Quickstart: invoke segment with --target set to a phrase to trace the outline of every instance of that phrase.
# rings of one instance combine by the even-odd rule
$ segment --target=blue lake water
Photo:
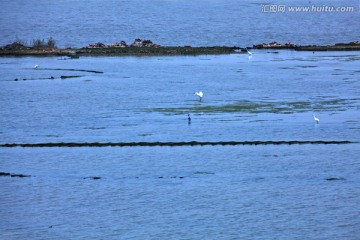
[[[197,239],[205,237],[212,239],[304,239],[335,238],[356,239],[359,235],[359,160],[360,148],[358,142],[347,145],[286,145],[174,147],[36,148],[0,148],[0,169],[4,172],[28,174],[30,178],[1,177],[1,215],[7,217],[0,223],[1,237],[9,239],[28,238],[36,239],[91,238],[122,239]],[[39,58],[1,58],[0,135],[1,143],[95,142],[218,141],[278,140],[282,141],[337,140],[360,141],[359,102],[359,56],[357,52],[334,52],[254,51],[252,58],[242,54],[175,57],[85,57],[75,60],[61,60],[57,57]],[[193,93],[200,90],[205,93],[201,102]],[[312,113],[321,119],[319,125],[314,122]],[[74,71],[69,69],[100,71],[104,73]],[[344,178],[338,181],[327,181],[326,178]],[[192,118],[191,126],[187,121],[188,112]],[[59,79],[69,75],[81,77]],[[37,71],[33,68],[36,63],[41,67]],[[93,181],[93,176],[102,177]]]
[[[151,147],[86,147],[0,148],[0,172],[31,175],[26,178],[0,176],[0,239],[287,239],[357,239],[360,235],[360,188],[359,184],[360,126],[360,52],[312,52],[253,50],[252,58],[245,54],[224,55],[133,57],[83,57],[72,60],[62,60],[58,57],[0,57],[0,144],[13,143],[105,142],[272,141],[351,141],[351,144],[330,144]],[[122,40],[129,42],[138,36],[165,45],[250,45],[257,42],[288,41],[304,44],[329,44],[359,40],[358,1],[345,1],[356,8],[354,13],[261,13],[261,3],[254,1],[213,0],[183,1],[104,1],[101,5],[95,1],[0,1],[0,44],[6,44],[18,38],[28,41],[37,38],[55,37],[59,46],[82,46],[98,41],[109,43]],[[278,4],[308,5],[321,3],[313,1],[285,1]],[[342,5],[342,1],[322,1],[322,5]],[[202,101],[193,93],[197,91],[205,92]],[[313,114],[320,119],[320,124],[314,123]],[[62,80],[60,76],[76,76]],[[188,113],[193,121],[188,125]],[[102,73],[83,71],[94,70]]]
[[[196,46],[233,45],[245,47],[258,43],[277,41],[282,42],[293,42],[299,44],[332,44],[343,42],[358,41],[360,37],[360,27],[358,23],[360,19],[359,0],[353,0],[340,1],[334,0],[275,0],[266,2],[254,0],[197,0],[193,1],[181,0],[105,0],[100,3],[95,0],[63,0],[59,1],[37,0],[24,1],[20,0],[1,0],[0,5],[0,45],[5,45],[18,39],[30,43],[36,39],[47,39],[53,36],[59,47],[83,47],[99,41],[109,44],[123,40],[130,44],[135,38],[149,39],[161,45],[179,46],[188,45]],[[290,12],[288,7],[303,7],[352,7],[354,11],[344,12]],[[285,12],[266,12],[271,5],[276,6],[285,6]]]
[[[250,58],[246,55],[229,55],[186,57],[91,57],[63,61],[58,58],[0,58],[2,75],[1,88],[1,127],[1,143],[22,142],[84,142],[108,141],[112,142],[153,141],[218,141],[241,140],[342,140],[359,141],[359,121],[358,117],[359,99],[359,56],[356,52],[334,53],[322,53],[283,51],[279,52],[255,51],[254,56]],[[65,70],[74,68],[80,70],[96,70],[103,74]],[[194,92],[202,90],[205,94],[201,102]],[[320,118],[321,125],[314,125],[313,114]],[[187,126],[187,113],[191,114],[192,124]],[[60,76],[74,76],[80,77],[61,80]],[[35,64],[41,65],[39,70],[33,70]],[[43,80],[52,76],[54,80]]]

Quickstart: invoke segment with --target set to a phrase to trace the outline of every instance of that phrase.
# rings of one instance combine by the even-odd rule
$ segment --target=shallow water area
[[[24,172],[33,176],[25,179],[1,177],[0,181],[4,191],[0,199],[2,205],[1,212],[8,217],[0,224],[1,236],[10,239],[29,237],[33,239],[53,238],[57,239],[70,237],[77,239],[105,237],[111,239],[128,238],[200,238],[206,236],[211,239],[226,238],[269,238],[316,239],[319,235],[331,238],[341,238],[354,239],[358,236],[359,210],[358,205],[359,197],[358,176],[359,164],[355,156],[360,153],[359,149],[351,145],[328,146],[320,145],[295,146],[195,147],[85,148],[32,148],[22,149],[20,155],[18,149],[2,149],[2,167],[12,172]],[[340,178],[329,182],[327,178]],[[94,176],[101,177],[95,181]]]
[[[12,148],[0,147],[0,172],[30,175],[24,178],[0,176],[0,183],[3,193],[0,197],[0,214],[7,217],[0,224],[0,237],[8,239],[30,238],[34,239],[95,238],[118,239],[196,239],[200,238],[215,239],[316,239],[320,236],[327,239],[356,239],[359,235],[359,169],[360,139],[359,52],[307,52],[254,50],[252,57],[244,54],[196,56],[156,57],[83,57],[71,60],[62,60],[56,57],[0,58],[0,143],[82,143],[131,142],[250,141],[352,141],[350,144],[326,144],[227,146],[139,147],[76,147]],[[205,96],[201,100],[193,94],[197,91],[203,91]],[[321,120],[315,124],[313,113]],[[80,75],[71,79],[60,77]],[[187,123],[189,113],[192,124]]]
[[[357,52],[314,53],[308,52],[281,51],[274,54],[264,51],[257,51],[251,58],[244,54],[176,57],[86,57],[74,60],[61,60],[57,57],[41,58],[1,58],[1,65],[1,123],[3,127],[0,133],[1,143],[86,142],[186,141],[235,141],[258,140],[339,140],[359,141],[359,123],[359,58]],[[194,91],[203,91],[205,96],[201,100],[194,95]],[[320,118],[320,124],[314,124],[313,114]],[[61,76],[75,76],[79,77],[61,79]],[[187,119],[189,113],[192,120],[189,126]],[[37,69],[32,68],[35,64],[41,67]]]

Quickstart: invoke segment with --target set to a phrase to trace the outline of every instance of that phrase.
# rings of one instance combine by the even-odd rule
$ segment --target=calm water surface
[[[280,145],[177,147],[31,148],[0,148],[0,172],[32,175],[28,178],[0,177],[1,194],[0,199],[0,239],[297,239],[358,239],[360,235],[359,143],[344,145]],[[57,57],[37,58],[0,58],[0,143],[99,142],[208,141],[286,141],[335,140],[360,141],[359,87],[360,57],[359,52],[326,52],[254,51],[253,57],[238,55],[171,57],[85,57],[75,60],[61,60]],[[0,2],[0,46],[18,39],[26,41],[54,37],[60,47],[81,47],[100,40],[108,44],[122,40],[130,42],[137,37],[148,39],[163,45],[233,45],[248,46],[258,42],[295,42],[301,44],[329,44],[359,40],[359,1],[275,1],[271,4],[301,5],[355,6],[355,13],[262,13],[262,3],[255,1],[216,0],[178,1],[102,1],[101,5],[96,1],[5,1]],[[202,90],[205,94],[201,103],[193,92]],[[320,124],[314,124],[313,113],[320,119]],[[188,126],[187,114],[193,119]],[[343,180],[327,181],[328,177]],[[41,65],[38,70],[33,69],[35,64]],[[83,70],[95,70],[103,73],[96,73]]]
[[[123,40],[130,43],[136,38],[150,39],[158,44],[174,46],[180,45],[205,46],[224,45],[251,46],[255,43],[278,41],[279,42],[294,42],[298,44],[334,44],[340,42],[358,41],[360,37],[360,27],[358,23],[360,18],[359,0],[353,0],[340,1],[334,0],[275,0],[267,2],[254,0],[197,0],[193,1],[181,0],[105,0],[100,3],[95,0],[63,0],[59,1],[37,0],[22,1],[18,0],[2,0],[0,4],[0,45],[4,45],[19,39],[30,43],[36,39],[47,39],[53,36],[59,47],[83,47],[99,41],[109,44]],[[290,11],[270,13],[263,12],[263,5],[267,9],[270,5],[292,7],[354,7],[352,12],[291,12]]]
[[[64,61],[57,58],[2,58],[0,66],[2,74],[1,85],[1,143],[19,142],[24,143],[48,142],[145,141],[193,141],[264,140],[359,140],[359,55],[355,52],[318,53],[285,51],[275,52],[257,51],[251,59],[246,55],[230,55],[187,57],[111,57],[85,58]],[[199,100],[193,93],[200,90],[205,93],[203,100]],[[81,71],[69,71],[69,69],[80,70],[95,70],[103,72],[99,74]],[[312,113],[320,118],[321,124],[314,124]],[[192,125],[187,124],[187,113],[192,116]],[[80,76],[61,80],[59,76]],[[32,69],[35,64],[42,66],[37,70]],[[51,76],[56,79],[49,80]]]
[[[358,156],[360,152],[358,147],[352,145],[332,146],[313,145],[299,146],[284,146],[196,147],[104,148],[75,148],[1,149],[2,154],[1,168],[13,172],[21,172],[34,175],[30,178],[22,179],[0,177],[3,192],[0,199],[2,216],[6,216],[0,224],[2,238],[9,239],[29,238],[34,239],[84,239],[88,238],[127,239],[232,239],[357,239],[359,235],[359,170]],[[344,181],[325,181],[330,177],[345,177]],[[101,176],[101,180],[83,179],[91,176]]]
[[[89,238],[126,239],[197,239],[206,237],[212,239],[357,239],[360,233],[357,227],[359,223],[359,143],[345,145],[318,145],[166,147],[44,148],[0,148],[0,169],[4,172],[30,174],[30,178],[1,177],[2,194],[0,213],[6,218],[0,223],[1,237],[8,239],[28,238],[37,239]],[[251,59],[246,55],[233,55],[182,57],[86,57],[75,60],[60,60],[56,58],[1,58],[0,69],[1,143],[98,142],[169,141],[324,140],[345,140],[359,142],[359,56],[357,52],[341,52],[321,53],[282,51],[278,52],[255,51]],[[194,93],[200,89],[206,94],[201,103]],[[320,118],[320,124],[314,124],[312,113]],[[327,181],[326,178],[344,178],[338,181]],[[60,76],[80,76],[61,80]],[[103,73],[86,72],[77,70],[95,70]],[[192,118],[191,126],[187,121],[188,112]],[[35,64],[41,65],[38,70],[32,69]],[[94,175],[102,178],[93,181]]]

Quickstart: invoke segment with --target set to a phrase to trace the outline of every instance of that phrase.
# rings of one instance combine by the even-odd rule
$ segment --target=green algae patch
[[[315,111],[342,111],[354,107],[352,103],[353,99],[325,99],[321,98],[319,99],[311,99],[307,101],[251,101],[243,100],[234,102],[229,104],[219,105],[211,105],[204,102],[200,105],[198,104],[188,107],[158,108],[144,109],[144,111],[158,112],[167,115],[178,115],[190,113],[197,114],[195,113],[208,114],[235,113],[249,113],[253,114],[262,113],[285,114],[289,114]]]
[[[256,102],[254,101],[248,101],[244,100],[235,102],[230,104],[218,105],[205,105],[206,103],[201,104],[203,105],[194,105],[190,107],[162,108],[145,109],[145,111],[153,111],[161,113],[167,115],[177,115],[191,113],[213,114],[228,113],[263,113],[286,114],[290,114],[298,112],[302,112],[313,111],[314,109],[318,111],[341,111],[348,108],[351,103],[349,100],[340,99],[326,100],[318,100],[301,101],[273,101],[269,102],[261,101]]]

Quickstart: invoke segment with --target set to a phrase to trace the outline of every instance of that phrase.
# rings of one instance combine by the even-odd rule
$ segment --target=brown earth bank
[[[129,45],[123,41],[109,45],[100,42],[92,44],[82,48],[71,48],[61,49],[54,46],[44,45],[35,46],[30,47],[18,41],[4,46],[0,48],[0,56],[66,56],[72,58],[76,58],[80,56],[150,56],[173,55],[202,55],[225,54],[245,54],[249,52],[246,50],[251,48],[243,48],[236,46],[209,46],[203,47],[181,46],[163,46],[154,43],[150,40],[135,39],[134,42]],[[345,43],[340,43],[333,45],[309,45],[303,46],[292,43],[280,43],[274,42],[268,43],[254,44],[252,48],[254,49],[286,49],[302,51],[356,51],[360,50],[360,41]]]

